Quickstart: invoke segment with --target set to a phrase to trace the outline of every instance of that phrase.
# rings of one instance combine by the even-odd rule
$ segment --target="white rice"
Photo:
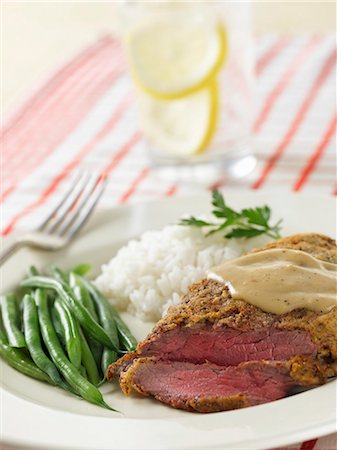
[[[239,256],[243,253],[266,242],[266,238],[261,237],[247,240],[239,239],[225,240],[219,232],[207,238],[199,228],[174,225],[169,225],[159,231],[147,231],[137,240],[132,240],[118,251],[117,255],[112,258],[109,263],[102,266],[102,272],[95,282],[97,286],[111,301],[119,310],[126,310],[143,320],[155,321],[164,315],[170,305],[178,305],[182,294],[186,293],[189,285],[199,280],[205,276],[206,270],[225,261]]]

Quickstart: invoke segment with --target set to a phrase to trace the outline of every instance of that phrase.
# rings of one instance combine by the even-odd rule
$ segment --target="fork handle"
[[[13,254],[20,248],[26,245],[28,245],[23,241],[15,241],[14,243],[10,245],[6,248],[0,253],[0,266]]]

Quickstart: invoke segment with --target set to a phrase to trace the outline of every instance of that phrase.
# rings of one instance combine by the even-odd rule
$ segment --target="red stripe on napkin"
[[[318,37],[314,37],[297,53],[284,73],[279,81],[269,94],[256,120],[254,127],[254,131],[259,132],[262,126],[268,117],[276,101],[281,95],[289,84],[298,71],[298,69],[303,63],[312,53],[314,49],[321,40],[322,39]]]
[[[37,105],[40,101],[45,99],[53,89],[57,88],[60,84],[75,72],[93,55],[96,55],[100,49],[113,39],[109,36],[104,36],[95,43],[84,50],[76,57],[57,71],[55,75],[41,88],[33,95],[21,106],[16,114],[8,120],[3,129],[2,135],[4,136],[15,127],[20,124],[21,120],[25,117],[27,113],[31,113],[31,109]]]
[[[34,109],[30,113],[29,117],[19,125],[15,131],[5,142],[6,155],[8,159],[14,154],[19,146],[21,153],[23,147],[32,146],[41,141],[41,123],[45,126],[52,126],[53,132],[59,128],[68,114],[70,109],[78,108],[87,97],[87,93],[97,88],[102,79],[108,75],[116,66],[111,64],[108,58],[111,51],[111,46],[105,46],[81,67],[56,89],[52,92]],[[44,138],[48,140],[49,136],[44,131]],[[60,118],[63,119],[60,123]]]
[[[116,124],[130,103],[130,97],[124,100],[117,111],[113,115],[111,118],[88,144],[84,147],[82,149],[71,162],[66,165],[61,173],[57,175],[47,188],[43,192],[38,200],[29,205],[14,217],[10,223],[6,226],[2,232],[3,237],[7,235],[13,230],[18,221],[37,207],[42,205],[57,188],[62,181],[67,177],[69,173],[77,168],[81,161],[88,153],[94,149],[98,142],[106,136]],[[115,157],[115,166],[127,153],[128,149],[125,151],[123,146],[122,149]],[[111,170],[109,167],[104,171],[108,172]]]
[[[41,142],[41,125],[48,126],[52,125],[53,132],[60,127],[60,117],[64,119],[65,114],[67,114],[69,108],[76,108],[78,102],[85,98],[87,88],[92,90],[99,81],[101,74],[105,76],[111,65],[107,63],[107,55],[112,46],[107,42],[91,55],[80,63],[73,72],[52,90],[44,96],[29,110],[29,114],[25,117],[13,128],[13,132],[7,135],[4,140],[4,156],[6,156],[5,162],[11,161],[13,155],[17,155],[17,150],[19,147],[21,153],[25,147],[30,146],[35,148],[36,144]],[[61,109],[64,113],[58,117],[54,117],[54,112]],[[48,141],[49,135],[44,127],[44,138]]]
[[[175,195],[178,189],[179,188],[175,185],[173,185],[166,191],[165,196],[170,197]]]
[[[150,169],[146,167],[138,174],[136,178],[132,181],[130,186],[119,199],[119,203],[124,203],[128,201],[131,196],[135,193],[138,187],[145,178],[149,175],[150,171]]]
[[[130,151],[134,145],[140,141],[141,137],[141,133],[139,132],[135,132],[131,137],[129,141],[115,154],[113,158],[103,170],[107,173],[111,173],[121,161]]]
[[[20,150],[20,157],[16,162],[16,167],[9,167],[6,164],[6,171],[11,179],[11,183],[6,185],[6,190],[1,201],[15,189],[16,185],[22,178],[25,174],[29,174],[33,170],[60,145],[69,134],[76,128],[98,100],[104,93],[108,89],[112,86],[120,73],[119,69],[111,71],[104,75],[104,59],[101,63],[102,67],[103,77],[100,81],[96,80],[92,87],[89,86],[88,92],[84,93],[78,93],[78,95],[87,95],[82,103],[81,108],[76,108],[72,113],[71,108],[71,104],[76,98],[70,99],[70,104],[66,105],[57,105],[53,116],[53,111],[50,112],[51,118],[49,124],[49,130],[53,124],[52,120],[55,115],[56,123],[61,122],[61,126],[55,130],[55,136],[53,135],[49,142],[44,143],[38,135],[40,146],[35,147],[33,144],[26,146],[26,151]],[[68,115],[62,121],[62,111],[68,112]]]
[[[286,47],[290,42],[289,40],[283,37],[281,37],[271,46],[259,60],[256,65],[256,73],[259,77],[261,74],[276,56],[278,56]]]
[[[281,142],[274,153],[267,161],[267,162],[263,168],[261,174],[257,180],[253,183],[252,188],[257,189],[261,187],[274,167],[277,163],[292,140],[299,128],[317,95],[321,87],[328,77],[332,69],[334,68],[336,60],[336,49],[329,56],[311,87],[309,92],[296,114],[294,119]]]
[[[106,77],[98,84],[97,88],[88,92],[88,96],[82,108],[74,111],[67,116],[63,120],[60,118],[61,112],[56,119],[56,123],[62,121],[61,127],[55,129],[55,134],[52,135],[49,140],[44,143],[42,140],[34,146],[33,144],[20,151],[19,156],[16,160],[14,165],[6,164],[7,179],[6,188],[8,189],[16,186],[24,177],[28,175],[56,150],[61,143],[77,128],[94,105],[101,97],[105,90],[109,89],[119,75],[115,72]],[[46,132],[47,133],[52,131],[50,125]],[[64,111],[70,111],[65,106]]]
[[[293,191],[299,191],[303,186],[312,172],[313,172],[325,150],[335,133],[336,129],[337,121],[336,123],[337,118],[335,114],[331,122],[330,122],[328,127],[324,134],[322,139],[300,174],[298,179],[296,181],[293,186]]]

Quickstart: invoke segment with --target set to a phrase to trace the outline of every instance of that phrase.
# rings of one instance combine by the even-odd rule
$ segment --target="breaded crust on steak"
[[[151,395],[163,402],[177,408],[206,412],[238,408],[257,404],[283,397],[291,387],[297,385],[312,386],[324,383],[329,378],[337,375],[337,307],[326,313],[313,312],[306,309],[297,309],[285,314],[277,315],[266,312],[242,300],[233,300],[225,285],[214,280],[204,279],[192,285],[178,306],[170,308],[166,316],[160,320],[146,339],[139,344],[135,352],[129,353],[108,368],[107,375],[108,380],[119,379],[123,392],[128,394],[133,390],[146,395]],[[317,234],[299,234],[275,241],[254,251],[276,248],[286,248],[304,251],[319,259],[337,264],[337,250],[335,241],[328,237]],[[204,385],[202,379],[211,376],[218,389],[211,385]],[[188,381],[194,372],[198,374],[192,387]],[[184,390],[181,380],[185,380],[188,386]],[[262,393],[259,383],[269,392]],[[243,385],[236,386],[238,378]],[[162,380],[161,384],[157,381],[158,377]]]

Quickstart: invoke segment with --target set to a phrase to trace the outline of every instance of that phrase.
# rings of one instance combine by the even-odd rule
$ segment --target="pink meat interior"
[[[209,326],[197,327],[177,327],[165,333],[157,340],[144,345],[142,349],[142,356],[155,356],[173,361],[181,361],[201,364],[208,361],[221,366],[236,366],[242,362],[267,360],[276,361],[284,361],[296,355],[313,355],[317,350],[317,345],[312,343],[308,332],[301,330],[282,330],[272,327],[249,331],[242,331],[229,328],[216,329]]]
[[[149,364],[143,364],[138,367],[134,381],[153,395],[162,399],[178,399],[182,401],[193,398],[222,398],[234,396],[239,394],[247,396],[251,404],[258,404],[278,399],[283,398],[295,383],[284,370],[265,363],[253,363],[243,364],[239,367],[221,367],[211,364],[200,364],[196,365],[191,363],[170,361],[157,361]]]

